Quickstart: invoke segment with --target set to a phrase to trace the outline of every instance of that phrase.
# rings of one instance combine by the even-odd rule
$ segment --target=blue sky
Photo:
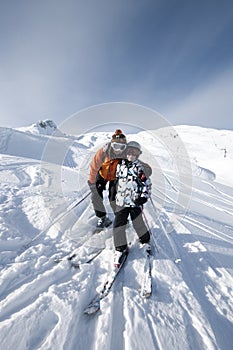
[[[28,125],[40,119],[53,119],[58,125],[76,112],[94,105],[120,101],[138,104],[157,111],[161,114],[173,125],[185,124],[233,130],[233,44],[233,2],[229,0],[159,0],[26,0],[11,0],[0,2],[0,126],[18,127]]]

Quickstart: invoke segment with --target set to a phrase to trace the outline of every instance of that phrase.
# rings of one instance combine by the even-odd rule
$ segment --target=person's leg
[[[115,268],[119,268],[121,264],[123,257],[128,254],[127,240],[126,233],[126,226],[127,220],[129,213],[129,208],[124,208],[120,210],[117,210],[116,210],[113,231],[115,249],[116,249],[114,253],[114,266]],[[118,207],[115,208],[118,209],[120,208]]]
[[[106,186],[106,181],[99,175],[97,175],[96,184],[96,189],[92,190],[92,193],[91,198],[93,206],[95,213],[98,218],[101,218],[106,216],[106,211],[103,202],[103,191],[105,190]]]
[[[116,187],[116,182],[114,181],[110,181],[109,184],[109,199],[110,205],[112,209],[114,214],[115,214],[116,210],[116,192],[117,194]]]
[[[144,222],[142,215],[142,209],[139,207],[131,207],[130,210],[130,214],[133,226],[138,236],[140,241],[142,244],[147,243],[150,241],[150,234]]]
[[[126,249],[127,247],[126,228],[127,220],[129,213],[129,209],[130,208],[126,207],[120,210],[116,210],[115,214],[115,218],[113,226],[113,231],[114,245],[116,249],[117,250],[122,251]]]

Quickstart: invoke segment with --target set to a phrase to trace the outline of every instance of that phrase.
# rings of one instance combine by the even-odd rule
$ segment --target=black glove
[[[141,206],[147,202],[147,198],[143,197],[139,197],[135,199],[134,202],[136,205],[137,206]]]
[[[104,182],[102,181],[97,180],[96,182],[96,186],[97,190],[102,191],[106,189],[106,184],[104,180]]]

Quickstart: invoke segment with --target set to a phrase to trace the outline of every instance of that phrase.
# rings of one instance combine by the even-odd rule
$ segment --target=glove
[[[98,190],[102,191],[106,189],[106,183],[98,180],[96,182],[96,186],[97,190]]]
[[[92,193],[102,189],[103,191],[105,188],[105,186],[99,182],[98,181],[95,183],[90,183],[88,180],[88,184],[90,189]]]
[[[136,205],[137,206],[141,206],[147,202],[147,198],[143,197],[139,197],[135,199],[134,202]]]
[[[91,183],[88,179],[88,185],[89,187],[92,192],[95,191],[96,191],[96,183]]]

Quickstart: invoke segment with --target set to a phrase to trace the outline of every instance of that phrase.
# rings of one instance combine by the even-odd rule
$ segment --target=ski
[[[146,258],[144,268],[143,280],[142,282],[140,294],[142,298],[148,298],[151,296],[152,292],[152,285],[151,266],[151,259],[152,255],[151,251],[146,251]]]
[[[69,261],[71,266],[76,268],[80,268],[80,265],[87,263],[91,263],[94,259],[100,255],[100,254],[104,249],[105,248],[100,248],[85,256],[78,256],[80,255],[76,253],[65,255],[67,256],[58,256],[53,259],[53,260],[55,263],[59,263],[63,261]]]
[[[80,265],[87,263],[87,264],[90,263],[101,254],[104,249],[105,248],[101,248],[91,254],[87,257],[78,258],[76,255],[70,258],[69,256],[68,260],[70,261],[71,266],[76,268],[80,268]]]
[[[84,310],[84,314],[91,315],[97,313],[100,309],[100,301],[108,295],[114,283],[126,260],[128,255],[128,252],[123,255],[122,254],[122,259],[119,267],[115,268],[107,279],[102,288],[95,296]]]
[[[80,263],[89,263],[97,257],[104,249],[105,244],[104,243],[111,233],[111,231],[104,227],[101,231],[93,233],[92,231],[92,234],[86,242],[81,246],[77,248],[72,252],[68,253],[57,253],[55,257],[53,257],[53,261],[56,263],[60,263],[62,261],[67,261],[67,260],[71,262],[71,264],[75,265],[75,261],[81,260],[80,261]],[[90,253],[87,251],[86,253],[84,249],[88,249],[92,247],[95,250]],[[99,248],[95,247],[100,245],[102,243],[103,247]],[[77,267],[79,266],[74,266]]]

